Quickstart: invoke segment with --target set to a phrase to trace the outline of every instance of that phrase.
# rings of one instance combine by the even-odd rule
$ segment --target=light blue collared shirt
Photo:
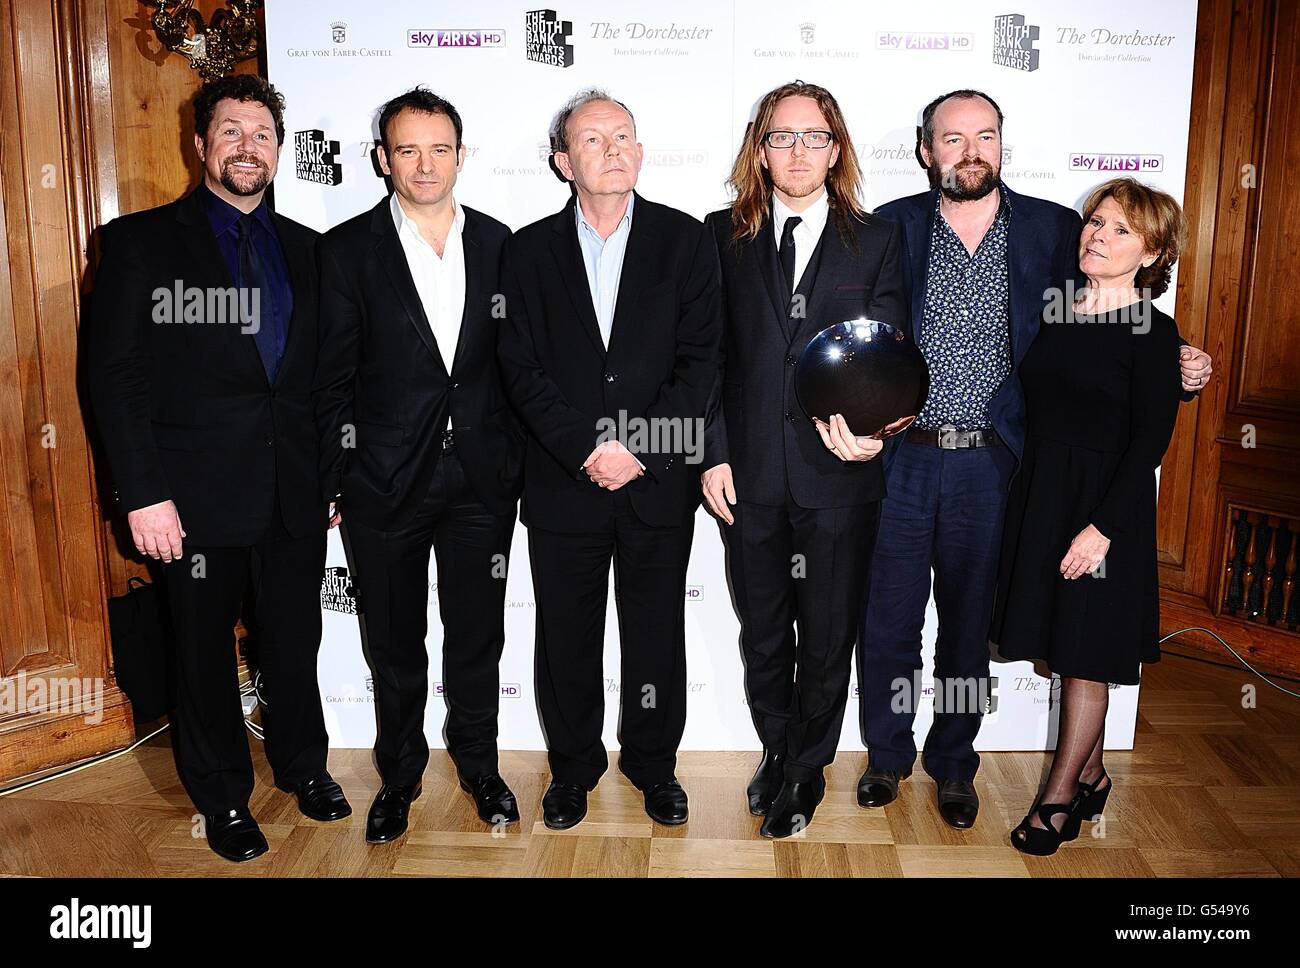
[[[587,277],[600,332],[604,344],[608,349],[627,242],[629,236],[635,195],[630,192],[626,210],[616,229],[606,240],[585,219],[580,200],[575,200],[576,225]]]

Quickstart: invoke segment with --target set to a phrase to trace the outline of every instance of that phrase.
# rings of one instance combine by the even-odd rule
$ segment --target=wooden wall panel
[[[78,340],[84,258],[81,238],[92,217],[88,212],[89,170],[83,46],[67,42],[81,36],[75,3],[0,0],[0,110],[5,126],[0,141],[0,216],[7,236],[0,253],[0,457],[3,463],[4,556],[0,561],[0,608],[6,612],[0,649],[0,677],[19,706],[0,713],[0,778],[124,745],[132,736],[129,707],[113,681],[104,592],[107,585],[102,530],[78,376]],[[104,705],[97,711],[60,703],[61,683],[72,679],[96,683]]]
[[[1300,15],[1294,3],[1279,4],[1269,54],[1271,68],[1261,116],[1267,120],[1260,137],[1257,203],[1262,214],[1250,249],[1249,282],[1240,346],[1240,366],[1231,411],[1243,415],[1280,418],[1290,424],[1300,417],[1300,297],[1300,278],[1280,268],[1295,264],[1300,244],[1300,206],[1295,205],[1295,176],[1300,170],[1300,138],[1295,137],[1295,126],[1300,123],[1300,82],[1296,50],[1300,49]],[[1280,442],[1295,444],[1294,438]]]
[[[1296,4],[1279,0],[1201,0],[1185,199],[1190,232],[1180,265],[1176,317],[1185,336],[1214,355],[1216,376],[1193,407],[1185,407],[1162,469],[1158,535],[1161,571],[1163,633],[1193,626],[1208,627],[1261,669],[1300,676],[1300,635],[1219,613],[1228,547],[1229,506],[1250,507],[1282,517],[1295,515],[1300,501],[1300,329],[1300,215],[1289,196],[1300,154],[1289,128],[1299,116],[1300,39]],[[1231,655],[1212,637],[1192,631],[1165,646],[1233,663]]]

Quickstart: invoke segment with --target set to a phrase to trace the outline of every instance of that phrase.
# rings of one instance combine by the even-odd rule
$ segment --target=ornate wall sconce
[[[259,26],[255,13],[263,7],[263,0],[228,0],[227,7],[215,12],[208,24],[194,6],[194,0],[143,0],[150,6],[158,7],[150,20],[159,39],[166,49],[184,55],[206,81],[228,74],[237,62],[256,56]]]

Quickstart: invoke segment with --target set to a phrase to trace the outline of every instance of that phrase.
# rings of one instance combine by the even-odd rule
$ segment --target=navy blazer
[[[1014,192],[1001,185],[1011,209],[1007,248],[1009,268],[1009,305],[1012,369],[989,403],[989,414],[995,429],[1019,460],[1023,451],[1026,424],[1024,399],[1017,367],[1037,335],[1042,318],[1046,290],[1063,286],[1077,275],[1077,254],[1082,222],[1078,212],[1057,203]],[[913,338],[923,314],[931,236],[937,204],[938,188],[885,203],[876,213],[903,225],[903,274],[910,310],[908,337]],[[886,474],[905,432],[890,440],[883,455]]]

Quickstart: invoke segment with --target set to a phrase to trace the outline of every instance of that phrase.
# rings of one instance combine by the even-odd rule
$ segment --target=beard
[[[225,189],[235,196],[251,196],[262,192],[268,185],[270,181],[269,173],[265,165],[257,157],[234,155],[222,162],[220,182]],[[247,172],[235,169],[235,163],[254,163],[260,166],[257,172]]]
[[[929,170],[930,181],[933,188],[937,188],[951,201],[959,202],[972,201],[984,198],[997,188],[1000,178],[1000,167],[996,169],[982,161],[960,163],[952,167],[945,173],[940,173],[935,166]],[[979,175],[972,179],[970,175]]]
[[[803,198],[816,194],[826,183],[827,177],[819,178],[811,172],[801,176],[777,175],[771,172],[772,184],[785,194],[793,198]]]

